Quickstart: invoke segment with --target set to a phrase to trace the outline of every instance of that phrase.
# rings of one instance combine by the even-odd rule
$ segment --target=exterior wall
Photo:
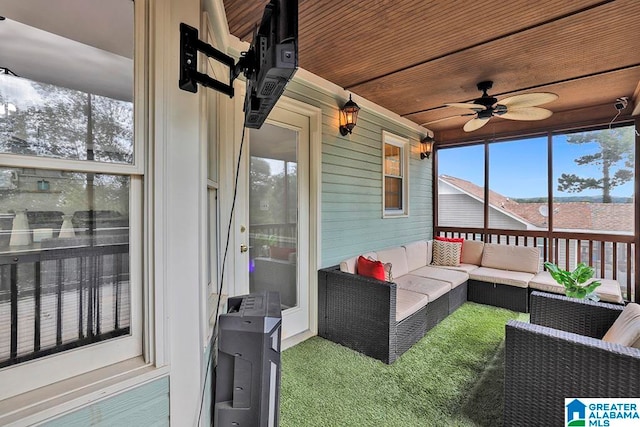
[[[473,198],[466,194],[461,193],[457,194],[438,194],[438,225],[448,227],[467,227],[482,228],[484,225],[483,203]],[[444,184],[440,183],[441,187]]]
[[[43,424],[48,427],[64,427],[109,426],[125,425],[134,426],[169,426],[169,378],[163,378],[138,387],[134,389],[120,394],[114,397],[98,402],[72,413]]]
[[[526,224],[500,212],[494,209],[489,209],[489,228],[495,228],[513,230],[526,230],[527,226]]]
[[[481,228],[484,226],[483,203],[463,193],[455,194],[439,194],[438,213],[439,226],[450,227],[474,227]],[[526,224],[519,221],[494,209],[489,208],[489,227],[513,230],[526,230]]]
[[[343,259],[364,252],[431,237],[432,229],[432,160],[420,160],[418,143],[422,135],[415,130],[366,109],[356,95],[354,101],[361,104],[357,125],[352,134],[342,138],[338,130],[338,106],[346,101],[339,88],[333,93],[295,79],[288,85],[285,95],[322,109],[322,152],[321,237],[321,267],[337,264]],[[409,217],[382,219],[382,130],[410,139],[409,184]]]

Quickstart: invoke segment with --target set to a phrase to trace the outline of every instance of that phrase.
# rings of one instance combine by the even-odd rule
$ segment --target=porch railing
[[[129,248],[129,244],[112,244],[110,245],[37,249],[4,254],[0,255],[0,368],[130,333]]]
[[[622,295],[625,300],[638,302],[640,298],[640,285],[635,263],[635,248],[634,235],[599,234],[559,231],[531,230],[514,230],[452,227],[436,227],[435,234],[440,236],[453,237],[460,237],[473,240],[481,240],[485,242],[539,247],[541,256],[541,263],[548,261],[556,264],[565,269],[571,270],[575,268],[578,263],[583,262],[594,268],[597,277],[617,280],[621,286]]]

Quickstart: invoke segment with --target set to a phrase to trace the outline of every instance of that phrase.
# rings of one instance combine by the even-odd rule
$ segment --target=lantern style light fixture
[[[421,142],[420,147],[420,158],[423,159],[429,159],[433,149],[433,145],[435,142],[434,138],[428,135],[427,136],[423,138],[420,142]]]
[[[340,110],[340,124],[339,129],[342,136],[346,136],[347,134],[351,134],[354,127],[356,126],[358,113],[360,109],[358,105],[351,100],[351,94],[349,99]]]

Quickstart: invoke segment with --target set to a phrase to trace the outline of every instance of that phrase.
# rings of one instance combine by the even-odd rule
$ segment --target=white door
[[[237,232],[237,241],[242,245],[236,252],[236,279],[241,282],[237,288],[251,292],[263,290],[276,291],[280,293],[283,321],[282,340],[309,330],[310,324],[309,295],[309,117],[292,111],[276,107],[260,129],[248,129],[244,148],[243,163],[247,179],[246,184],[239,194],[245,193],[243,203],[245,207]]]

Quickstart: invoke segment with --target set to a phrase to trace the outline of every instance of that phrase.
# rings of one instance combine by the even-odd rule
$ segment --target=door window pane
[[[298,132],[266,123],[260,130],[251,130],[250,149],[249,203],[250,237],[250,292],[264,290],[279,291],[283,310],[298,306],[297,264],[298,232]]]

